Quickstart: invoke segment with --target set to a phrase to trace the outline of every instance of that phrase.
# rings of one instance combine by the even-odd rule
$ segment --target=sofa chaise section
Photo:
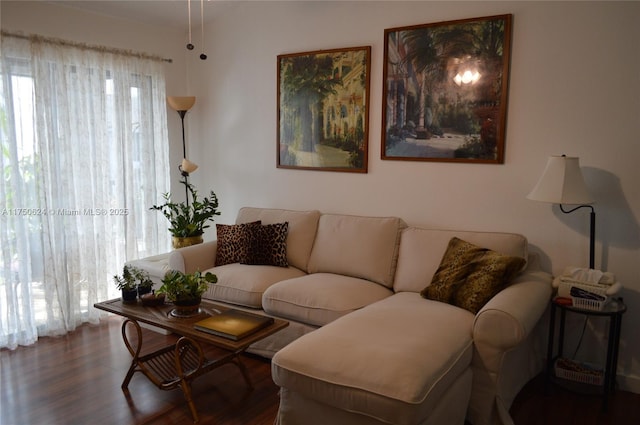
[[[467,311],[442,303],[422,299],[419,294],[406,292],[389,297],[331,323],[285,347],[274,356],[272,363],[272,378],[282,389],[278,424],[386,424],[405,425],[439,423],[463,423],[466,409],[459,408],[468,404],[471,388],[471,363],[473,352],[473,343],[470,331],[474,316]],[[302,413],[316,409],[317,415]],[[446,316],[446,326],[441,324]]]

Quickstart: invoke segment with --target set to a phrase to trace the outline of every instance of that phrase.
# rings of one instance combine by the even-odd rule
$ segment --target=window
[[[169,175],[163,66],[157,60],[143,59],[101,49],[86,49],[40,38],[29,39],[3,35],[0,80],[0,163],[4,177],[0,182],[0,348],[33,343],[38,336],[64,333],[84,322],[97,322],[100,313],[93,308],[93,303],[117,296],[112,276],[120,273],[125,261],[169,250],[169,238],[164,217],[148,208],[161,200],[161,194],[168,192]]]

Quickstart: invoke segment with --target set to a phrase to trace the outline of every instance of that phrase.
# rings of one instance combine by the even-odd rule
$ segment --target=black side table
[[[566,312],[570,312],[590,316],[603,316],[609,318],[609,332],[607,344],[607,348],[606,361],[604,369],[604,384],[600,387],[603,397],[602,409],[606,412],[608,405],[608,396],[615,388],[619,344],[621,327],[622,315],[626,312],[627,308],[621,297],[610,301],[599,311],[583,309],[559,303],[554,299],[551,303],[547,357],[546,381],[545,386],[548,394],[549,384],[553,381],[558,381],[554,372],[554,363],[557,358],[563,355],[564,336]],[[554,357],[555,323],[556,311],[560,309],[560,317],[558,341],[558,354]]]

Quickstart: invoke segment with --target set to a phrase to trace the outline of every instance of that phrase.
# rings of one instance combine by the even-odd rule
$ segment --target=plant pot
[[[139,286],[137,289],[138,296],[141,298],[142,298],[142,296],[146,294],[151,293],[152,288],[147,286],[143,287]]]
[[[203,239],[202,234],[198,236],[184,237],[180,237],[172,236],[172,242],[173,248],[176,249],[189,246],[198,244],[203,243]]]
[[[137,303],[138,292],[137,289],[129,290],[123,290],[125,289],[121,290],[121,294],[122,302],[125,304],[133,304]]]
[[[199,308],[201,301],[201,297],[187,300],[174,301],[173,303],[175,307],[170,313],[175,317],[190,317],[198,314],[200,310]]]
[[[163,294],[148,293],[140,296],[141,301],[144,306],[159,306],[164,304],[165,300],[165,295]]]

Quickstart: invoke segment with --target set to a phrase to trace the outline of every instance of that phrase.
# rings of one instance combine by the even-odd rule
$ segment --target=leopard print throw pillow
[[[251,228],[252,239],[246,259],[246,264],[257,265],[269,265],[283,267],[288,267],[286,244],[288,229],[288,222],[258,226]]]
[[[495,295],[506,286],[517,273],[522,269],[526,262],[523,258],[504,255],[488,249],[479,247],[455,237],[450,241],[440,264],[430,284],[420,294],[425,298],[448,303],[465,309],[475,314]]]
[[[247,256],[252,238],[252,234],[251,230],[256,227],[260,227],[262,221],[233,225],[216,224],[217,236],[217,246],[215,262],[215,266],[219,266],[234,263],[241,263],[246,262]]]

